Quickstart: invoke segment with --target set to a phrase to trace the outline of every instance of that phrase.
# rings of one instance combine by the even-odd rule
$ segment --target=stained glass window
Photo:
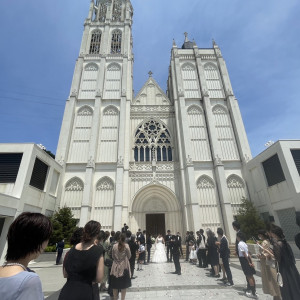
[[[171,141],[170,134],[166,126],[155,120],[151,120],[142,124],[136,132],[135,139],[134,157],[135,161],[149,161],[153,160],[160,161],[172,161],[173,157],[172,152],[172,146]]]

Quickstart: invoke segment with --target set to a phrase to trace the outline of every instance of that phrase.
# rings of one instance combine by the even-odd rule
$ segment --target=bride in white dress
[[[160,263],[167,262],[167,258],[166,254],[164,240],[160,233],[156,239],[155,246],[155,251],[152,260],[153,263]]]

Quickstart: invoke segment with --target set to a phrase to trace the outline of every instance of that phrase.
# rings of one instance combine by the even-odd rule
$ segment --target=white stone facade
[[[58,197],[61,193],[61,187],[60,182],[63,169],[59,163],[58,163],[44,151],[41,148],[34,144],[0,144],[0,155],[5,154],[21,154],[21,158],[15,180],[8,180],[5,184],[5,174],[0,171],[1,175],[0,186],[0,263],[4,261],[4,256],[6,252],[6,238],[9,226],[18,215],[25,211],[42,213],[50,217],[59,206],[59,202]],[[36,188],[31,181],[36,159],[38,159],[48,167],[47,169],[45,181],[43,189]],[[1,159],[2,162],[6,163],[5,159]]]
[[[273,221],[282,228],[286,236],[289,241],[294,241],[294,236],[299,232],[299,228],[296,224],[296,217],[295,212],[300,212],[300,161],[293,157],[293,153],[300,155],[300,140],[279,140],[247,163],[247,180],[252,201],[266,221]],[[270,174],[278,175],[274,178],[268,178],[264,168],[264,163],[273,158],[277,158],[275,162],[274,159],[269,166],[269,170]],[[279,172],[282,176],[278,176]],[[298,171],[296,161],[298,164]]]
[[[133,9],[129,0],[120,0],[91,2],[89,14],[85,24],[80,53],[75,69],[70,96],[67,101],[56,156],[64,165],[63,186],[61,206],[66,205],[71,207],[81,226],[91,219],[100,221],[104,230],[119,230],[125,222],[135,232],[139,228],[148,229],[147,215],[164,214],[164,226],[157,230],[183,231],[223,227],[227,235],[234,239],[231,223],[243,196],[248,197],[247,187],[245,183],[245,166],[251,155],[237,100],[234,96],[226,66],[219,47],[214,43],[212,49],[201,49],[186,39],[183,48],[179,48],[173,43],[171,54],[167,92],[164,93],[149,72],[149,79],[135,98],[133,94],[133,80],[132,25]]]

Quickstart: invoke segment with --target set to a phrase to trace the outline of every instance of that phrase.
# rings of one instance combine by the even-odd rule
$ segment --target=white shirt
[[[238,244],[238,251],[239,257],[244,257],[244,254],[245,252],[248,257],[248,247],[246,243],[242,241],[241,240]]]

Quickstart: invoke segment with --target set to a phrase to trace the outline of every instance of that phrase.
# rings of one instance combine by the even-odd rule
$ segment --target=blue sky
[[[149,69],[153,72],[153,76],[165,91],[173,37],[179,47],[183,44],[184,32],[188,32],[190,40],[194,38],[199,48],[212,48],[212,37],[216,40],[221,49],[228,68],[235,95],[238,99],[252,153],[256,155],[265,149],[264,145],[268,140],[289,139],[300,139],[299,125],[300,115],[300,18],[300,0],[279,1],[275,0],[132,0],[134,11],[133,35],[135,60],[134,67],[134,89],[136,94],[147,79]],[[49,150],[56,151],[65,102],[68,97],[75,64],[79,51],[83,29],[84,20],[87,16],[90,0],[63,0],[41,1],[31,0],[21,1],[1,0],[0,5],[0,31],[2,40],[0,50],[0,143],[11,142],[27,142],[42,143]]]

